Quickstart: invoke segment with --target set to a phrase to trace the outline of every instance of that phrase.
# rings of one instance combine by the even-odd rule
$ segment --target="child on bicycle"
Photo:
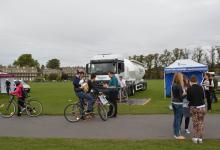
[[[25,98],[23,96],[23,86],[21,82],[20,81],[16,81],[14,82],[16,86],[16,89],[14,91],[10,92],[10,95],[16,96],[18,101],[18,112],[17,116],[21,116],[22,110],[23,112],[25,108],[24,104],[25,102]]]

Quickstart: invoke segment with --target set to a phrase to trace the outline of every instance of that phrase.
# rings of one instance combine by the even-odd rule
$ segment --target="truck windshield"
[[[116,70],[116,64],[112,63],[94,63],[96,64],[91,64],[91,73],[97,74],[100,75],[105,75],[110,71],[114,72],[115,74]]]

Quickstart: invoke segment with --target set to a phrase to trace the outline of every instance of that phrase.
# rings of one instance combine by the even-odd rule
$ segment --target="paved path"
[[[13,117],[9,119],[0,118],[0,136],[21,137],[33,137],[46,138],[50,137],[59,138],[80,138],[113,139],[134,139],[138,140],[143,139],[172,139],[172,123],[173,115],[125,115],[123,116],[118,116],[118,118],[110,119],[105,122],[101,121],[101,120],[98,116],[94,119],[89,121],[83,121],[76,123],[70,123],[65,120],[63,116],[43,116],[35,118],[31,118],[26,116],[20,118],[16,117]],[[220,139],[220,115],[206,115],[205,124],[205,138],[212,139]],[[189,125],[192,126],[192,124]]]

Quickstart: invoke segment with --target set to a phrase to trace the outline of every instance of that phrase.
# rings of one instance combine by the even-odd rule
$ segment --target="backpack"
[[[27,91],[23,88],[22,89],[22,98],[24,99],[28,97],[28,95]]]

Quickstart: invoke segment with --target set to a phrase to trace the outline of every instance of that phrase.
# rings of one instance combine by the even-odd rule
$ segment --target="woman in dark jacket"
[[[186,138],[180,135],[180,131],[181,121],[183,113],[183,101],[182,97],[184,93],[183,86],[183,77],[182,73],[175,73],[174,75],[172,87],[171,97],[172,101],[172,105],[174,114],[173,128],[174,134],[174,138],[179,140],[184,139]]]
[[[188,88],[187,93],[187,98],[189,102],[190,108],[192,114],[193,128],[193,136],[192,141],[195,143],[202,143],[203,139],[204,125],[205,105],[205,100],[204,102],[205,96],[203,87],[198,84],[196,76],[192,76],[190,80],[191,82],[191,87]]]

